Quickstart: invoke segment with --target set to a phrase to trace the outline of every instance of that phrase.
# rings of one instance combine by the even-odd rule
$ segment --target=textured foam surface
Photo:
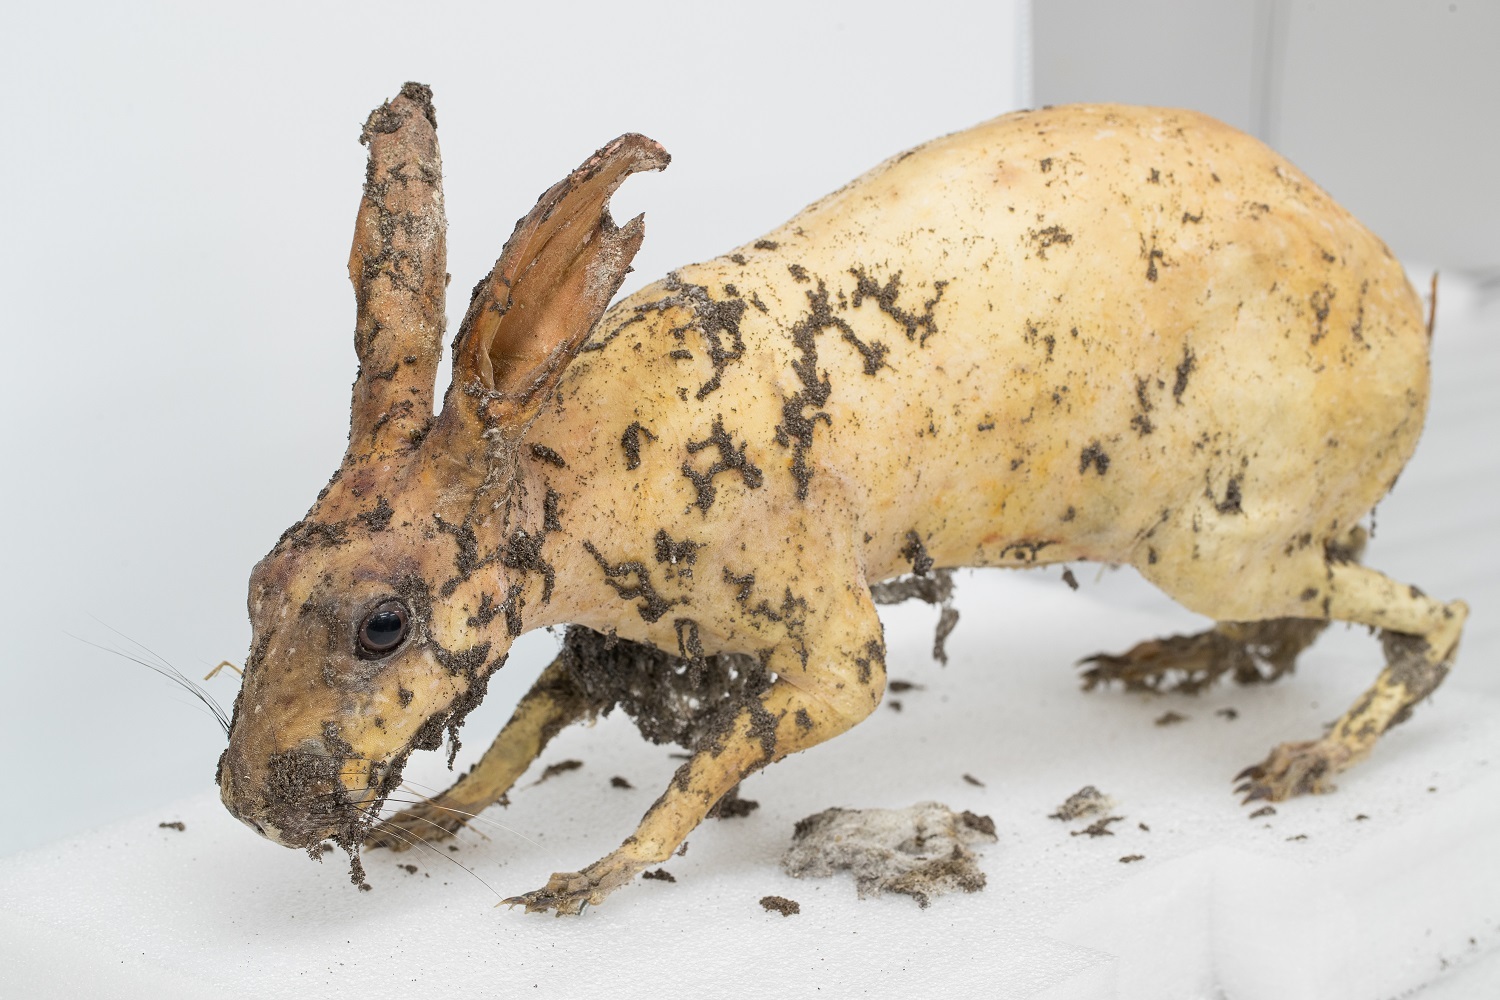
[[[958,574],[959,623],[945,668],[929,660],[935,608],[887,607],[891,677],[919,684],[844,737],[757,774],[742,789],[762,806],[744,818],[706,823],[665,867],[677,881],[639,881],[576,920],[521,915],[492,905],[612,850],[669,779],[677,761],[641,740],[621,716],[562,733],[504,809],[491,809],[459,849],[366,855],[372,892],[355,891],[339,854],[321,864],[261,841],[222,811],[214,791],[0,862],[0,995],[33,997],[584,996],[964,995],[1006,997],[1273,1000],[1384,1000],[1424,987],[1432,1000],[1485,995],[1500,977],[1490,953],[1500,944],[1500,855],[1493,848],[1500,819],[1500,596],[1494,447],[1500,311],[1480,308],[1459,283],[1439,325],[1435,396],[1427,441],[1393,497],[1382,505],[1367,561],[1440,597],[1465,597],[1474,611],[1457,667],[1445,686],[1329,796],[1295,800],[1254,821],[1230,793],[1232,775],[1281,741],[1316,736],[1375,676],[1379,645],[1361,631],[1331,628],[1290,678],[1268,688],[1217,687],[1195,698],[1078,691],[1074,660],[1201,624],[1126,572],[1074,566],[1082,589],[1071,593],[1057,572]],[[902,808],[931,799],[994,818],[998,840],[979,853],[986,889],[934,898],[926,911],[895,895],[859,900],[845,880],[794,880],[778,864],[797,820],[830,807]],[[1048,815],[1085,784],[1113,797],[1111,836],[1072,836],[1091,819],[1062,823]],[[799,901],[801,914],[785,918],[758,905],[767,894]],[[446,779],[435,754],[408,773],[434,787]],[[584,766],[530,786],[541,766],[571,758]],[[465,758],[479,753],[489,734],[468,730]],[[1186,718],[1170,727],[1153,723],[1169,709]]]

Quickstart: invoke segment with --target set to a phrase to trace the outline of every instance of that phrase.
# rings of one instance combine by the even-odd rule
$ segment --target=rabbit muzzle
[[[287,847],[309,848],[328,840],[338,843],[357,843],[369,827],[386,792],[385,783],[400,768],[349,756],[320,738],[301,739],[294,747],[268,754],[262,763],[254,762],[242,748],[231,745],[221,760],[219,782],[222,801],[231,814],[266,838]]]

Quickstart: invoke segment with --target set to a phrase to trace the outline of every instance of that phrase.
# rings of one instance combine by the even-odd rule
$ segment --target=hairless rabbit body
[[[368,119],[369,168],[349,267],[358,302],[356,379],[348,454],[332,482],[252,573],[249,602],[254,639],[218,779],[228,809],[267,836],[290,847],[400,845],[404,831],[440,836],[501,797],[557,729],[594,710],[562,664],[549,667],[481,762],[449,791],[375,826],[411,750],[436,748],[463,721],[518,634],[548,624],[573,623],[697,663],[718,653],[752,654],[773,681],[722,712],[631,835],[607,857],[511,901],[574,914],[668,857],[725,793],[758,768],[846,731],[881,702],[886,652],[870,585],[894,576],[960,566],[1029,566],[1085,560],[1130,564],[1179,603],[1220,623],[1212,630],[1095,658],[1087,679],[1139,686],[1280,673],[1331,619],[1382,629],[1387,664],[1373,687],[1320,739],[1284,744],[1241,776],[1252,799],[1323,791],[1441,681],[1456,651],[1466,606],[1436,600],[1360,564],[1361,519],[1389,489],[1417,443],[1427,402],[1429,334],[1417,295],[1388,249],[1290,164],[1253,139],[1194,112],[1082,105],[1008,115],[892,158],[758,241],[668,275],[607,309],[644,234],[640,218],[616,228],[606,202],[628,173],[666,167],[666,152],[640,135],[614,140],[541,198],[478,287],[453,344],[454,378],[436,417],[432,399],[444,321],[445,229],[431,92],[412,83]]]

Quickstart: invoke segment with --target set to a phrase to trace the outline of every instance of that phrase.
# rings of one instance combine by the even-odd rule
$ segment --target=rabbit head
[[[357,847],[413,749],[437,749],[478,702],[520,628],[525,576],[536,569],[536,539],[556,517],[555,499],[528,489],[518,456],[523,437],[623,280],[644,233],[640,217],[617,228],[607,210],[608,198],[630,172],[666,167],[668,154],[648,138],[627,134],[607,145],[545,194],[518,225],[490,274],[478,285],[453,346],[454,375],[440,414],[433,416],[434,383],[444,324],[446,226],[431,93],[424,85],[407,84],[399,96],[372,112],[361,135],[370,155],[349,268],[358,304],[355,343],[358,360],[347,455],[304,519],[288,529],[250,576],[252,644],[217,780],[229,812],[274,841],[311,849],[326,839]]]

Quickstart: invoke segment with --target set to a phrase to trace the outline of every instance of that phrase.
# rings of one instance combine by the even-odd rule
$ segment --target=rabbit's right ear
[[[520,220],[490,274],[477,286],[454,345],[454,382],[445,406],[464,398],[478,398],[480,417],[487,426],[519,431],[538,411],[620,287],[644,236],[640,215],[618,228],[607,211],[609,198],[631,172],[665,169],[671,158],[659,144],[639,134],[625,134],[599,150],[563,180],[543,194],[531,212]]]
[[[446,223],[441,186],[441,164],[431,90],[419,83],[405,83],[398,96],[372,111],[359,138],[369,149],[364,190],[357,217],[348,270],[357,301],[355,344],[360,367],[353,389],[349,446],[346,461],[371,460],[409,448],[424,435],[431,421],[435,376],[441,352],[447,275],[445,264]]]

